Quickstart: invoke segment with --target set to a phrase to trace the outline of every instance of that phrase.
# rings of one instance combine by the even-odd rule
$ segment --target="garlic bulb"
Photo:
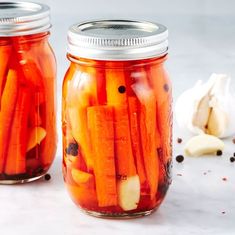
[[[206,83],[202,83],[202,80],[198,81],[194,87],[182,93],[176,102],[175,108],[175,112],[176,120],[180,128],[187,130],[195,134],[202,134],[204,133],[216,136],[221,138],[230,136],[235,133],[235,97],[231,94],[230,89],[230,77],[224,74],[212,74],[210,78]]]

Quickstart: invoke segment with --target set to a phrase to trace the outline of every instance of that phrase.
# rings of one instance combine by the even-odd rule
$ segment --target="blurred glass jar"
[[[49,32],[51,26],[50,21],[50,11],[48,6],[42,4],[26,2],[0,2],[0,102],[0,183],[5,184],[22,183],[32,181],[44,176],[52,163],[55,155],[57,139],[56,132],[55,91],[56,67],[56,63],[54,54],[48,42]]]
[[[165,195],[171,180],[170,171],[172,152],[171,138],[172,133],[171,92],[171,84],[164,66],[167,54],[168,44],[167,40],[168,34],[165,26],[148,22],[116,20],[104,20],[83,23],[72,26],[68,33],[68,59],[72,62],[65,76],[63,87],[63,110],[62,117],[63,139],[63,171],[65,183],[73,201],[87,213],[95,216],[106,217],[135,217],[149,214],[159,206]]]

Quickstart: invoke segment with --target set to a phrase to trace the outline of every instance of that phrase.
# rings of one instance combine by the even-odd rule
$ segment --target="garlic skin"
[[[231,94],[230,89],[230,77],[224,74],[212,74],[208,81],[204,84],[200,79],[194,87],[182,93],[176,102],[175,108],[175,112],[176,120],[180,128],[185,131],[189,131],[194,134],[208,134],[223,138],[233,135],[235,132],[235,97]]]

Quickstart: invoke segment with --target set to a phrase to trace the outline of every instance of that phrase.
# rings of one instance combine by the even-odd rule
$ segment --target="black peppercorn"
[[[177,143],[182,143],[182,139],[181,138],[177,138]]]
[[[234,162],[235,160],[235,158],[234,157],[230,157],[230,162]]]
[[[44,177],[45,180],[48,181],[51,179],[51,175],[50,174],[46,174]]]
[[[176,161],[180,163],[184,161],[184,156],[183,155],[179,155],[177,156],[176,157]]]
[[[120,86],[118,87],[118,91],[121,93],[125,93],[126,89],[126,87],[122,85],[123,86]]]
[[[224,153],[220,150],[218,150],[216,153],[217,156],[220,156]]]

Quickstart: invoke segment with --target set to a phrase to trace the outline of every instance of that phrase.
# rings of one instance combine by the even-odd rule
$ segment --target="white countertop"
[[[235,235],[235,163],[230,163],[229,159],[235,151],[235,146],[229,138],[226,142],[226,148],[222,157],[186,158],[184,162],[180,164],[174,161],[173,174],[173,182],[165,200],[157,212],[148,217],[130,220],[107,220],[90,217],[82,213],[71,201],[64,187],[61,170],[61,133],[60,138],[57,157],[50,171],[52,178],[49,182],[43,180],[25,185],[5,186],[0,185],[0,235],[7,235],[52,235],[121,234],[129,234],[186,235],[190,234],[211,235]],[[122,17],[145,19],[161,22],[169,27],[170,37],[170,54],[167,66],[172,78],[175,98],[185,89],[193,85],[197,79],[207,79],[212,72],[228,73],[233,76],[233,84],[235,79],[235,5],[233,1],[208,0],[200,1],[193,0],[161,1],[152,0],[139,2],[133,0],[127,1],[122,0],[116,1],[110,0],[108,5],[102,0],[97,1],[91,0],[82,1],[68,0],[64,2],[45,0],[43,2],[51,5],[53,24],[51,42],[56,52],[58,63],[58,100],[60,104],[62,79],[68,64],[65,56],[66,30],[70,24],[84,20],[97,18]],[[184,141],[188,138],[175,127],[174,136],[174,157],[182,152],[183,143],[177,145],[175,138],[182,137]],[[58,109],[58,120],[60,120],[60,105]],[[58,122],[58,129],[60,134],[60,122]],[[120,11],[120,5],[125,6]],[[222,180],[225,176],[227,181]]]

